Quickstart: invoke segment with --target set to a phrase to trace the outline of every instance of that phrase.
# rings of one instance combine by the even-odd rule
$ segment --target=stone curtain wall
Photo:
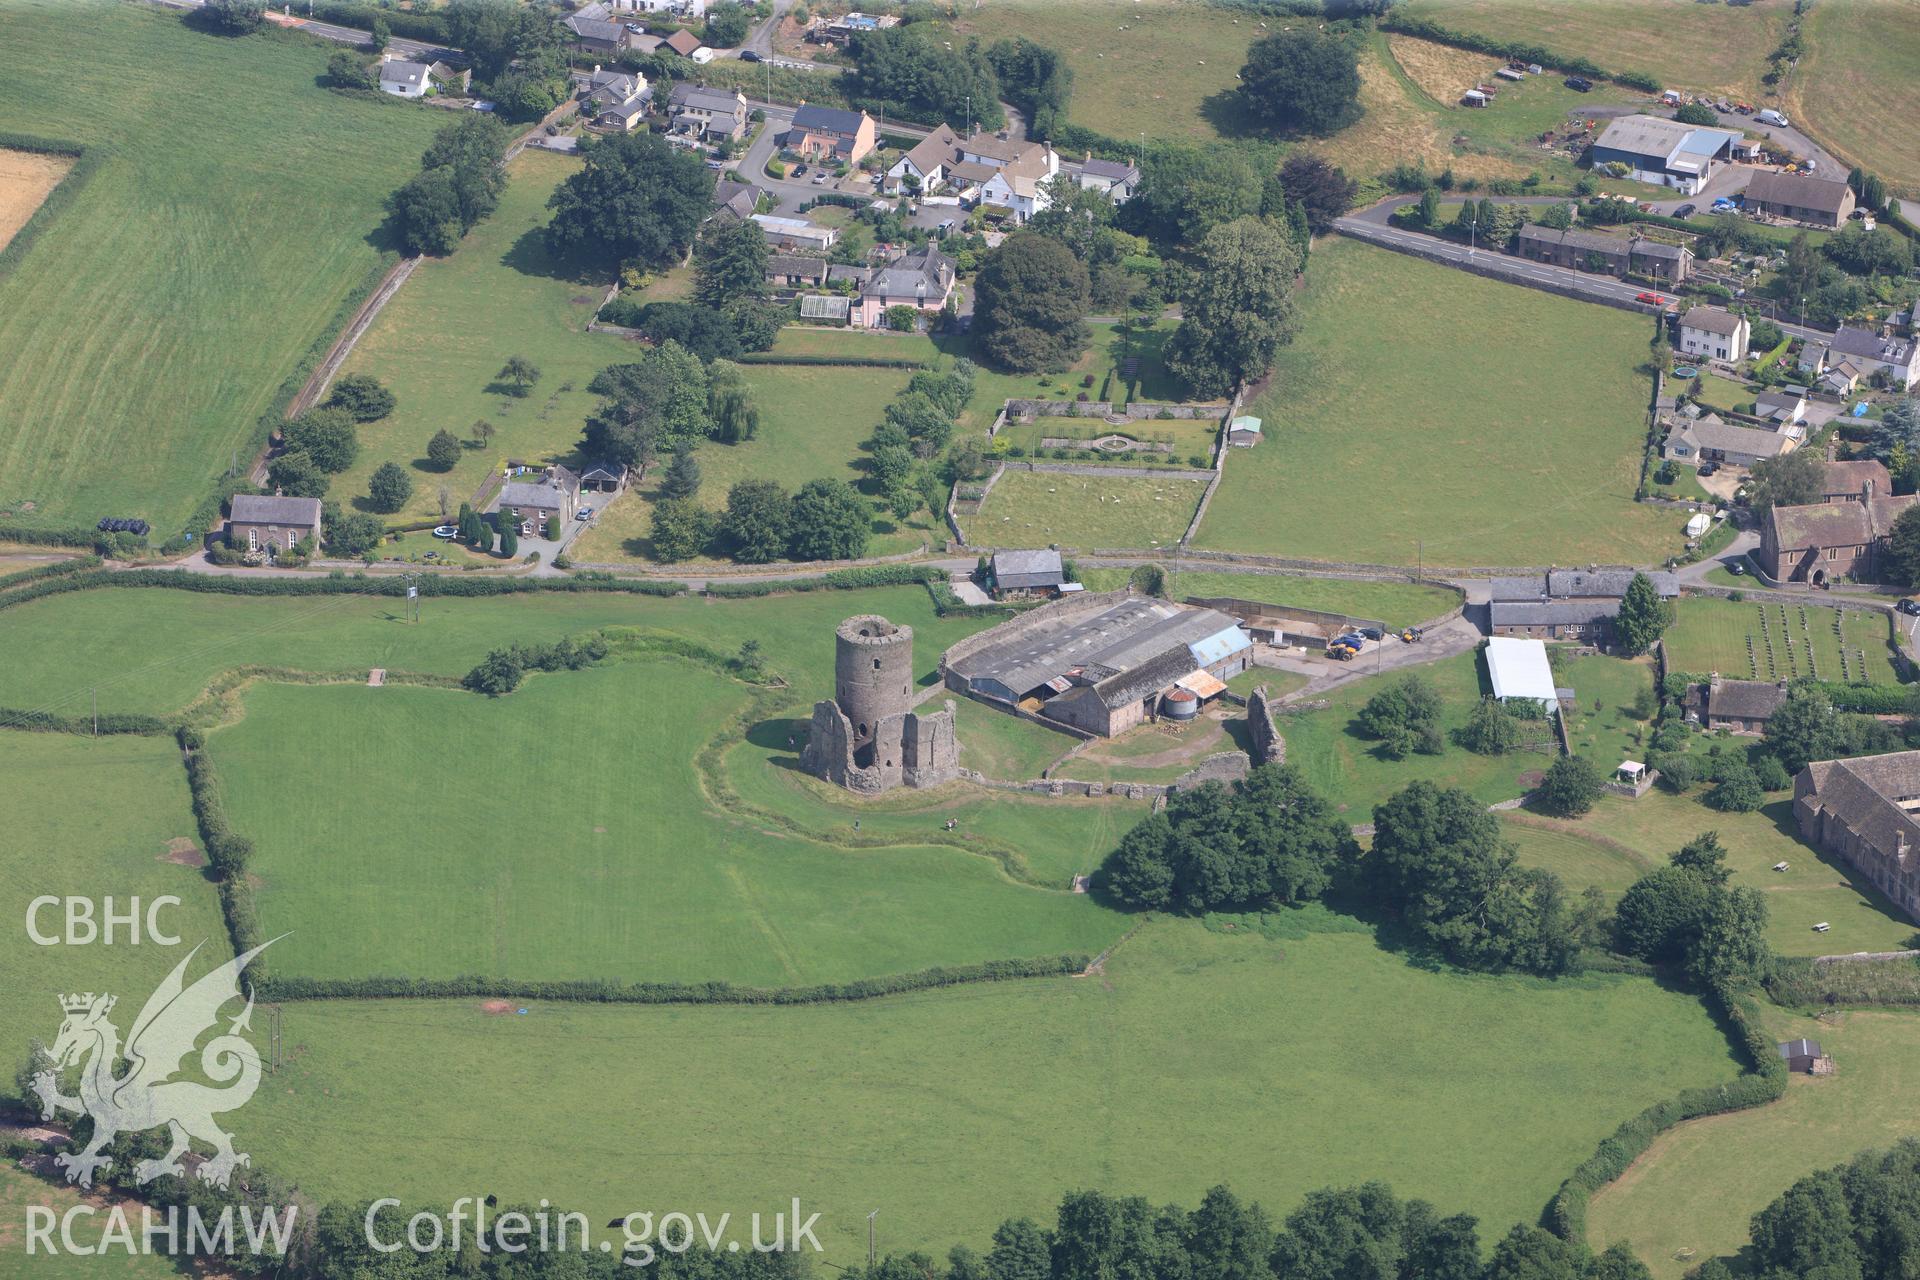
[[[1255,765],[1268,763],[1285,764],[1286,742],[1279,731],[1273,713],[1266,684],[1261,684],[1255,688],[1247,704],[1247,719],[1252,761]]]

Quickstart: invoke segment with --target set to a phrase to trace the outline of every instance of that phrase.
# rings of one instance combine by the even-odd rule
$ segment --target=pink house
[[[874,270],[862,283],[859,296],[851,309],[850,322],[853,326],[875,328],[886,326],[885,314],[889,308],[904,305],[913,307],[924,315],[935,315],[944,308],[951,296],[955,280],[955,264],[951,258],[929,246],[898,258]]]

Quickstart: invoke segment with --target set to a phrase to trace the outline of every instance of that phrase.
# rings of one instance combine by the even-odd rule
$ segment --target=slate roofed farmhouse
[[[1745,680],[1728,680],[1715,676],[1709,682],[1706,705],[1706,727],[1711,731],[1726,730],[1739,733],[1760,733],[1786,699],[1787,689],[1785,683]]]
[[[1796,221],[1837,228],[1847,221],[1855,207],[1855,195],[1847,181],[1763,170],[1753,176],[1743,194],[1743,202],[1748,209]]]
[[[1920,920],[1920,824],[1913,815],[1920,806],[1920,751],[1909,751],[1809,763],[1794,780],[1794,811],[1802,838],[1849,863],[1911,917]]]
[[[1057,549],[1001,551],[995,553],[990,563],[991,582],[996,595],[1010,593],[1053,592],[1066,582],[1062,557]]]

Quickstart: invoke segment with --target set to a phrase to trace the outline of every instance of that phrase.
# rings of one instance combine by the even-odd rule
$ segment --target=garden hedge
[[[0,609],[66,591],[119,587],[155,587],[216,594],[256,596],[366,595],[404,598],[408,584],[402,577],[339,573],[325,578],[259,577],[203,574],[171,569],[132,569],[123,571],[95,570],[36,582],[0,597]],[[485,597],[546,592],[608,592],[667,597],[686,593],[686,584],[675,581],[632,580],[597,574],[582,574],[548,579],[421,575],[416,580],[422,597]]]
[[[769,365],[863,367],[920,370],[928,367],[925,361],[901,357],[892,357],[798,353],[748,352],[734,357],[735,363]]]

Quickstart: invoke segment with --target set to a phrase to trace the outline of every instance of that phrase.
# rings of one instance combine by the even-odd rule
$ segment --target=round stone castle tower
[[[872,764],[874,733],[888,717],[906,715],[912,708],[913,656],[913,634],[911,626],[898,626],[877,615],[863,615],[845,619],[836,632],[836,703],[852,725],[854,758],[861,768]]]

